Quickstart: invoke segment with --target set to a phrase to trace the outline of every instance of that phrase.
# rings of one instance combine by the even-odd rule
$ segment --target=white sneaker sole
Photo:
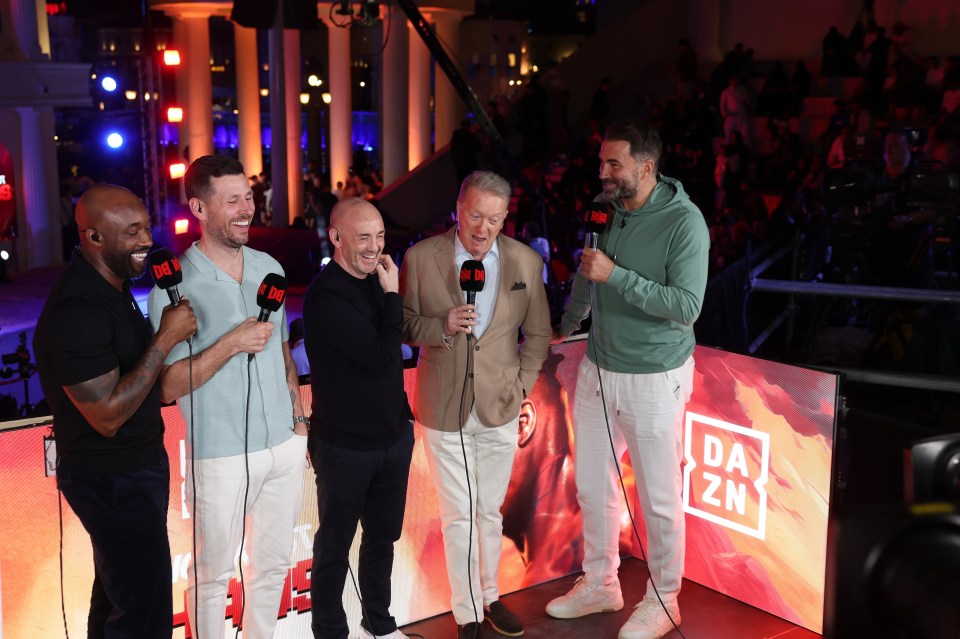
[[[561,611],[553,610],[548,604],[546,611],[549,616],[559,619],[571,619],[583,617],[591,614],[620,611],[624,605],[622,599],[618,602],[614,602],[596,605],[579,609],[575,611],[559,610]]]
[[[618,635],[618,639],[635,639],[635,635],[630,632],[624,632],[622,628]],[[672,625],[662,633],[656,636],[656,639],[662,638],[676,629]],[[682,622],[679,613],[673,617],[673,621],[678,628]]]

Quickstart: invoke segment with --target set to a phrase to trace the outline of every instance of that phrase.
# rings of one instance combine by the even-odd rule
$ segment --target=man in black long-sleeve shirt
[[[310,285],[304,299],[305,347],[312,371],[313,413],[308,445],[316,476],[320,528],[315,536],[312,572],[312,629],[315,639],[347,639],[348,623],[341,602],[348,564],[348,553],[359,521],[363,525],[358,574],[365,615],[360,636],[405,639],[389,612],[394,543],[399,539],[404,513],[408,474],[414,441],[411,413],[404,390],[401,349],[403,314],[396,266],[384,250],[384,224],[376,207],[358,198],[347,198],[334,207],[328,234],[335,248],[333,259]]]

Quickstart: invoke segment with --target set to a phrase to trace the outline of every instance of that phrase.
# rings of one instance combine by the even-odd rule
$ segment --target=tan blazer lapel
[[[459,274],[457,270],[454,247],[454,238],[456,231],[456,226],[445,233],[444,241],[440,242],[438,249],[434,256],[437,269],[453,301],[454,306],[464,305],[464,298],[459,286]]]

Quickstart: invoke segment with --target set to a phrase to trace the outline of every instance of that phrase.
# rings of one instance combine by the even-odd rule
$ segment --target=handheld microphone
[[[269,273],[264,278],[258,289],[257,296],[257,303],[261,310],[258,319],[259,323],[268,321],[270,314],[279,310],[284,301],[287,290],[287,284],[284,277],[275,273]]]
[[[257,303],[260,308],[258,322],[268,322],[271,313],[279,310],[284,301],[287,290],[287,284],[284,277],[275,273],[269,273],[264,278],[258,289],[257,296]],[[248,362],[253,360],[254,354],[250,353],[248,356]]]
[[[586,212],[584,216],[586,235],[586,241],[587,247],[596,250],[598,247],[598,238],[605,228],[607,224],[608,216],[608,211],[606,205],[595,201]]]
[[[181,299],[178,287],[183,278],[181,265],[178,258],[168,248],[159,248],[150,253],[149,260],[152,274],[158,287],[166,291],[172,305],[177,306]]]
[[[474,260],[466,260],[461,267],[459,277],[459,281],[461,290],[467,293],[467,303],[473,305],[476,299],[476,293],[482,291],[485,283],[485,269],[481,261]]]

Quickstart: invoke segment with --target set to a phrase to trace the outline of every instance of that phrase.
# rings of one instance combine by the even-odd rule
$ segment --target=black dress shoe
[[[497,633],[510,637],[518,637],[524,635],[524,628],[519,619],[499,600],[492,603],[485,611],[485,618]]]
[[[459,628],[457,639],[484,639],[483,630],[481,624],[474,622],[470,622],[460,627]]]

